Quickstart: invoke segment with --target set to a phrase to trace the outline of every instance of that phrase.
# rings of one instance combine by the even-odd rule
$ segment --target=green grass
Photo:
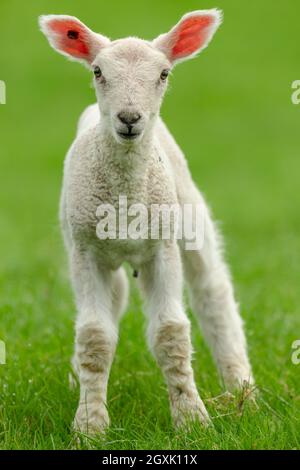
[[[147,349],[143,334],[145,324],[138,294],[133,284],[130,306],[120,328],[120,340],[109,384],[109,407],[112,425],[105,440],[90,443],[98,449],[299,449],[300,423],[300,368],[291,363],[291,343],[300,337],[299,270],[300,261],[299,134],[300,108],[291,104],[291,82],[300,78],[299,47],[298,40],[300,5],[297,1],[270,0],[246,2],[231,0],[184,1],[132,0],[129,8],[126,2],[102,2],[91,0],[76,3],[70,0],[29,2],[2,0],[0,4],[0,79],[7,83],[7,106],[0,106],[0,183],[1,199],[0,222],[0,338],[6,342],[8,363],[0,368],[0,449],[63,449],[73,447],[70,425],[75,412],[78,392],[69,390],[67,377],[73,345],[73,324],[75,312],[68,280],[66,261],[57,223],[57,211],[64,155],[73,137],[79,113],[95,99],[88,72],[76,64],[69,63],[51,51],[37,27],[37,15],[44,13],[66,13],[76,15],[92,27],[114,38],[132,34],[150,38],[168,29],[185,11],[218,6],[225,10],[225,23],[208,50],[200,57],[177,68],[162,113],[188,158],[195,179],[206,195],[225,234],[228,260],[231,266],[249,343],[249,351],[260,393],[257,410],[246,404],[241,413],[235,403],[226,405],[210,400],[222,392],[210,355],[199,331],[194,323],[193,340],[195,350],[194,365],[197,384],[213,418],[214,430],[206,431],[196,428],[186,434],[175,432],[171,425],[166,388],[161,375]]]

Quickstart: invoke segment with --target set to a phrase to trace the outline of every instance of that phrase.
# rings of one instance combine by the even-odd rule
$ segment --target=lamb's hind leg
[[[112,307],[113,315],[117,322],[125,312],[127,305],[128,301],[129,285],[128,280],[125,269],[122,267],[113,273],[112,283],[113,295],[113,303]]]
[[[234,296],[230,275],[222,257],[217,234],[209,213],[201,196],[197,194],[196,203],[201,204],[204,224],[204,241],[203,246],[200,250],[186,251],[183,244],[182,251],[186,276],[190,289],[192,308],[201,324],[203,332],[210,347],[220,372],[228,389],[232,389],[253,382],[252,375],[247,353],[246,342],[242,322]]]
[[[91,434],[103,431],[109,425],[109,418],[106,406],[107,385],[110,370],[117,342],[118,332],[118,321],[113,312],[113,273],[100,268],[94,256],[89,252],[75,249],[71,256],[71,270],[78,310],[78,315],[76,326],[75,360],[80,382],[80,399],[74,422],[75,430]]]

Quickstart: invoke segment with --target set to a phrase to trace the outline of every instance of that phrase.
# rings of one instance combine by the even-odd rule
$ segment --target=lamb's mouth
[[[118,132],[118,134],[122,139],[127,140],[134,140],[139,137],[140,133],[128,133]]]

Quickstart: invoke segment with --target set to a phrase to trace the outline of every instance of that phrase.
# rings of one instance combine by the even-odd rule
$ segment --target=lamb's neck
[[[112,172],[121,172],[124,178],[127,176],[133,180],[142,179],[147,173],[150,164],[154,146],[152,133],[146,134],[140,142],[131,142],[122,144],[117,142],[115,138],[104,128],[99,128],[101,146],[104,150],[103,157],[106,165],[110,168]]]
[[[120,196],[126,196],[129,204],[133,204],[139,202],[147,202],[147,180],[149,176],[149,170],[153,162],[154,155],[153,146],[154,148],[153,139],[143,139],[141,142],[129,144],[118,144],[114,138],[105,132],[101,136],[99,141],[100,153],[102,156],[102,171],[105,175],[105,180],[113,201],[118,205],[117,201]]]

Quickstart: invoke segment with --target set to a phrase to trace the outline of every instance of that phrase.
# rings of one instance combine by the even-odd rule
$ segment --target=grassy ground
[[[195,178],[210,202],[217,219],[221,221],[249,342],[249,350],[257,382],[261,390],[258,410],[210,400],[222,392],[209,352],[197,328],[192,329],[195,351],[194,366],[198,386],[213,418],[215,430],[206,431],[196,428],[187,434],[175,432],[171,427],[166,389],[160,373],[147,350],[143,334],[145,326],[138,294],[133,286],[128,313],[121,324],[120,341],[109,384],[109,404],[112,426],[105,440],[91,443],[97,448],[114,449],[244,449],[299,448],[300,422],[300,368],[291,363],[291,343],[300,337],[299,274],[300,251],[299,144],[300,107],[291,105],[291,82],[300,78],[298,37],[300,6],[296,0],[255,0],[251,2],[231,0],[186,1],[132,0],[129,8],[126,2],[73,1],[63,0],[20,2],[16,0],[2,0],[0,4],[0,79],[7,82],[7,106],[0,106],[0,182],[1,200],[0,223],[0,338],[7,343],[7,364],[0,367],[0,449],[59,449],[72,447],[70,425],[75,411],[78,392],[68,389],[69,359],[72,353],[74,309],[57,221],[57,209],[61,180],[63,157],[73,137],[76,121],[83,108],[94,100],[88,72],[78,65],[69,63],[51,51],[37,28],[37,16],[42,13],[66,13],[78,16],[93,28],[115,38],[133,33],[150,38],[169,28],[187,10],[217,6],[225,9],[225,23],[209,49],[198,59],[182,65],[176,70],[162,113],[185,151]]]

